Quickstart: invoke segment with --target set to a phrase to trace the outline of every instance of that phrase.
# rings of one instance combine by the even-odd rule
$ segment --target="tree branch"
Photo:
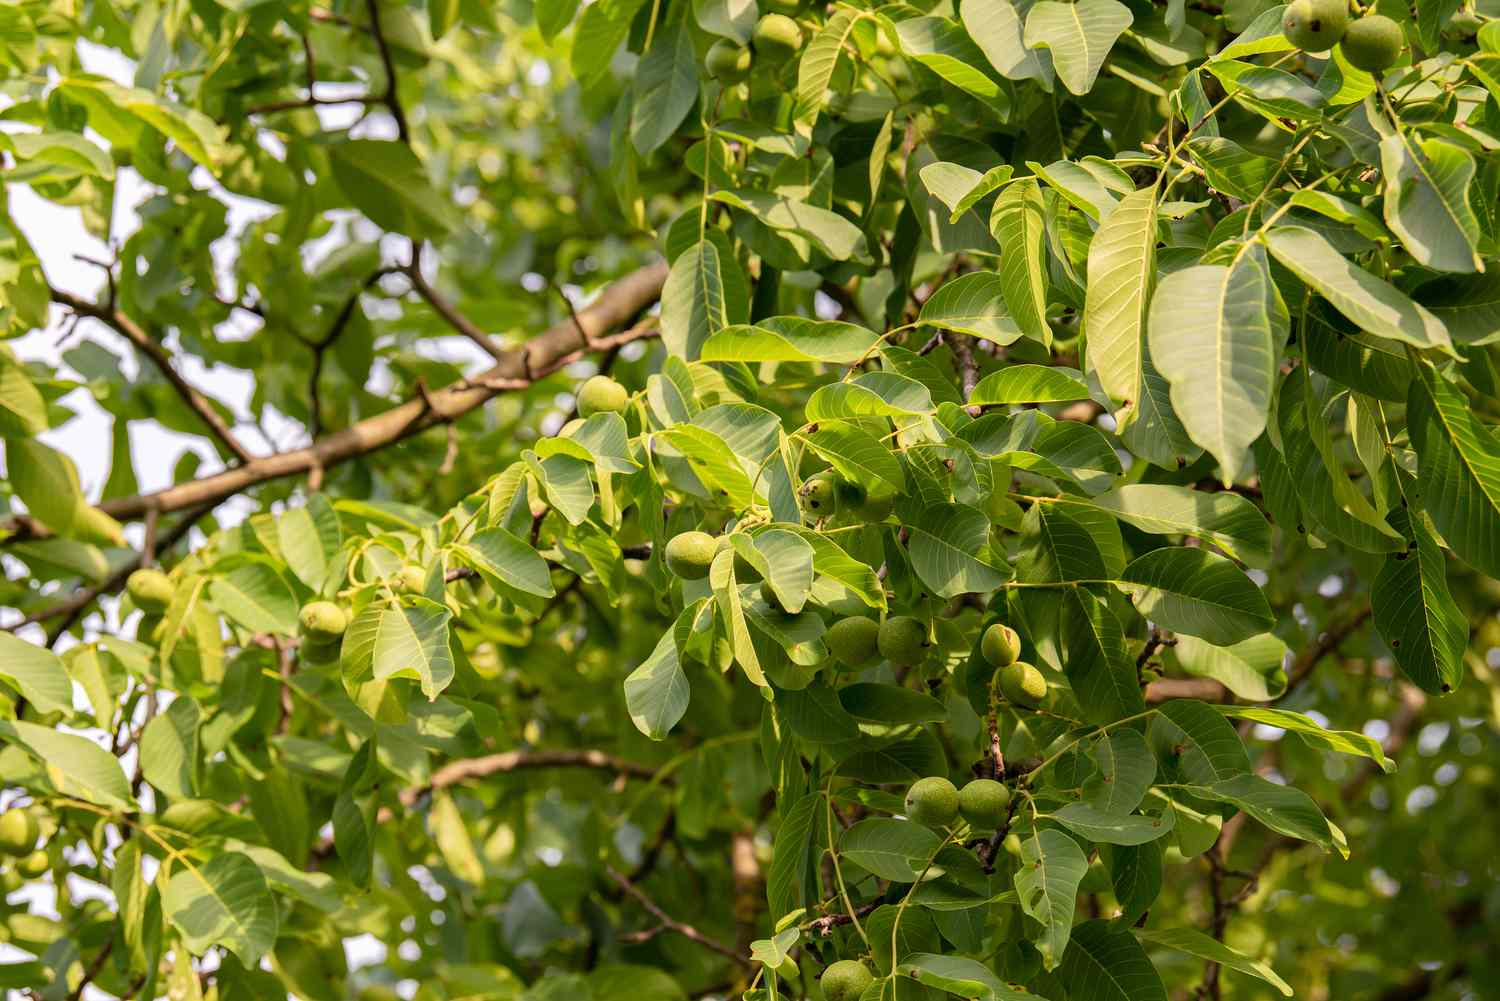
[[[48,637],[46,646],[50,647],[72,626],[87,607],[101,595],[115,593],[123,587],[130,574],[146,564],[146,554],[142,553],[122,567],[102,584],[78,592],[64,601],[30,614],[13,625],[5,627],[6,631],[13,632],[26,625],[46,621],[61,616],[65,619],[55,627]],[[155,545],[158,551],[168,549],[183,538],[195,523],[216,506],[216,501],[188,513]]]
[[[113,499],[99,506],[116,519],[131,520],[142,517],[153,505],[164,513],[221,501],[262,483],[330,467],[370,454],[430,428],[459,419],[505,391],[523,389],[580,357],[586,350],[606,350],[615,344],[657,335],[654,324],[643,323],[610,338],[601,334],[632,319],[657,299],[668,271],[662,262],[639,269],[606,288],[591,305],[578,312],[578,320],[592,343],[583,341],[571,318],[505,353],[495,366],[473,379],[463,379],[320,438],[310,446],[259,458],[239,466],[152,493]],[[47,537],[51,532],[31,518],[17,518],[6,525],[15,539]]]
[[[420,257],[421,243],[413,241],[411,262],[400,270],[410,281],[412,289],[434,309],[443,320],[499,362],[507,356],[505,350],[497,345],[488,335],[474,324],[428,282],[421,272]],[[580,327],[578,332],[586,343],[587,339]]]
[[[665,927],[702,946],[730,959],[740,966],[748,968],[750,964],[749,959],[732,948],[705,935],[692,926],[678,921],[670,916],[637,886],[612,866],[606,865],[606,871],[625,893],[632,897]]]
[[[254,462],[255,456],[236,440],[230,428],[207,399],[193,387],[176,371],[164,349],[130,318],[112,306],[103,306],[86,301],[63,290],[52,288],[50,292],[52,300],[78,314],[99,320],[126,338],[141,352],[146,355],[187,404],[229,452],[243,463]]]
[[[409,808],[431,792],[468,781],[499,773],[506,773],[523,770],[571,767],[594,769],[645,780],[656,778],[657,770],[650,766],[612,756],[596,749],[571,750],[508,751],[481,757],[455,760],[434,772],[428,784],[404,789],[398,794],[402,805]]]
[[[378,0],[366,0],[370,21],[370,29],[376,44],[386,77],[386,89],[381,101],[385,103],[396,123],[399,138],[403,143],[410,144],[410,135],[406,117],[397,94],[397,78],[391,53],[383,32],[380,19]]]

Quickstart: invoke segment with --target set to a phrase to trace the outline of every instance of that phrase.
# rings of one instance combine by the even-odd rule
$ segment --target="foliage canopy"
[[[1478,998],[1500,981],[1483,929],[1494,924],[1500,548],[1500,31],[1489,5],[1139,1],[341,0],[26,0],[3,7],[8,208],[0,223],[0,426],[6,465],[0,670],[0,847],[6,854],[0,986],[39,998],[594,999],[694,997],[1162,1001],[1170,997]],[[96,288],[63,287],[26,220],[42,204],[73,214],[109,250]],[[86,484],[61,434],[101,418],[112,430],[108,476]],[[140,429],[192,447],[172,464]]]

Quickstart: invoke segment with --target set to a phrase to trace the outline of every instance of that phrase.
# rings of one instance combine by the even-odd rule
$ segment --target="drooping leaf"
[[[1223,482],[1230,485],[1246,466],[1250,446],[1265,427],[1276,376],[1277,360],[1287,337],[1288,315],[1272,281],[1264,251],[1250,246],[1230,265],[1204,264],[1173,272],[1163,279],[1153,295],[1149,326],[1152,360],[1170,384],[1172,409],[1180,418],[1191,439],[1219,460]]]
[[[1156,258],[1157,230],[1156,187],[1150,187],[1129,195],[1111,212],[1094,237],[1088,252],[1088,286],[1084,314],[1089,366],[1096,373],[1106,394],[1121,404],[1116,416],[1120,427],[1128,427],[1146,390],[1144,386],[1148,307],[1157,278]]]
[[[1058,77],[1073,94],[1086,94],[1092,90],[1100,70],[1119,36],[1133,23],[1133,16],[1128,8],[1115,0],[1081,0],[1077,3],[1063,3],[1056,0],[1042,0],[1032,6],[1026,18],[1025,41],[1029,48],[1045,47],[1049,50]]]
[[[200,956],[216,945],[232,951],[245,965],[253,967],[274,945],[279,925],[277,907],[261,869],[248,857],[240,853],[222,852],[214,855],[205,863],[178,862],[180,866],[166,883],[162,896],[163,911],[181,934],[188,948]]]
[[[1074,840],[1061,832],[1050,829],[1036,829],[1030,837],[1022,840],[1020,863],[1014,879],[1022,910],[1042,925],[1041,937],[1036,943],[1046,969],[1055,969],[1061,963],[1070,938],[1078,887],[1088,868],[1088,861]]]

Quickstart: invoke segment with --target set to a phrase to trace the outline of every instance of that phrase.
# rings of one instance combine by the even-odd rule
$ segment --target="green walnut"
[[[348,625],[348,614],[338,605],[329,601],[314,601],[302,607],[299,614],[299,624],[302,635],[309,639],[325,643],[341,637]]]
[[[982,636],[980,646],[982,655],[992,667],[1005,667],[1014,663],[1020,655],[1020,638],[1014,629],[1002,623],[995,623],[988,627]]]
[[[819,983],[826,1001],[858,1001],[866,989],[874,983],[874,977],[866,966],[861,962],[853,960],[840,960],[827,967],[821,975]]]
[[[36,819],[28,810],[14,808],[0,815],[0,851],[15,858],[27,855],[33,850],[40,833],[39,825]]]
[[[753,55],[750,49],[726,38],[717,40],[708,50],[705,56],[705,67],[711,77],[725,84],[734,84],[743,80],[749,75],[753,62]]]
[[[1405,39],[1401,28],[1396,21],[1383,15],[1375,14],[1358,19],[1349,26],[1340,42],[1340,49],[1347,61],[1356,68],[1374,73],[1383,72],[1395,64],[1404,49]]]
[[[927,630],[921,621],[911,616],[893,616],[882,623],[877,634],[877,647],[880,654],[886,659],[897,665],[914,665],[921,662],[926,656],[928,647]]]
[[[605,375],[595,375],[584,382],[577,395],[577,406],[579,415],[586,418],[595,414],[608,412],[619,413],[626,409],[630,400],[630,393],[619,383]]]
[[[874,524],[885,521],[893,511],[894,497],[889,493],[872,493],[860,484],[840,477],[835,481],[838,510],[849,523]]]
[[[664,557],[667,567],[678,577],[687,580],[700,580],[706,578],[715,555],[718,550],[718,540],[702,531],[687,531],[674,536],[665,547]]]
[[[808,478],[801,487],[799,493],[802,508],[810,516],[817,518],[829,517],[835,514],[839,508],[838,486],[833,474],[825,471]]]
[[[769,13],[761,18],[754,29],[753,42],[757,56],[778,64],[784,62],[800,49],[803,39],[801,27],[790,17],[781,13]]]
[[[1000,669],[997,676],[999,687],[1003,695],[1012,703],[1030,708],[1038,707],[1047,694],[1047,685],[1044,677],[1033,665],[1022,662],[1016,662]]]
[[[1348,21],[1346,0],[1295,0],[1287,7],[1282,23],[1283,34],[1293,45],[1305,51],[1314,53],[1328,51],[1343,38]]]
[[[997,830],[1006,819],[1011,795],[1009,787],[992,779],[976,779],[969,782],[959,791],[958,798],[959,813],[970,826],[978,830]]]
[[[425,592],[427,573],[422,567],[413,564],[404,566],[397,576],[395,589],[404,593],[420,594]]]
[[[909,789],[905,798],[905,812],[908,818],[923,825],[935,828],[945,827],[953,823],[959,812],[959,793],[951,781],[941,776],[930,776],[917,780]]]
[[[837,620],[826,632],[824,638],[832,656],[843,665],[850,668],[861,668],[873,661],[879,653],[880,624],[871,619],[859,615]]]
[[[46,873],[50,867],[50,859],[45,850],[37,849],[22,857],[16,864],[17,872],[26,879],[35,879]]]
[[[126,582],[126,589],[135,605],[147,614],[159,614],[165,611],[170,604],[175,591],[175,587],[168,575],[157,569],[139,569],[130,574]]]

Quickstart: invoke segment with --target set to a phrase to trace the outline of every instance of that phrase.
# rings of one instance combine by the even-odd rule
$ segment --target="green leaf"
[[[1004,296],[1004,279],[993,272],[972,272],[941,285],[924,304],[918,318],[918,322],[944,330],[975,337],[1003,346],[1015,342],[1023,333],[1008,313]]]
[[[753,326],[737,325],[726,327],[710,336],[702,345],[699,360],[707,362],[751,362],[774,361],[814,362],[848,365],[867,357],[878,343],[878,335],[862,327],[844,322],[820,321],[794,316],[779,316],[766,319]]]
[[[599,0],[584,7],[576,29],[571,50],[571,69],[583,87],[591,87],[607,74],[615,53],[629,34],[631,23],[647,0]]]
[[[983,378],[975,387],[968,401],[970,405],[996,405],[1059,402],[1089,399],[1088,386],[1069,370],[1044,365],[1012,364]]]
[[[277,538],[281,553],[288,566],[301,582],[315,592],[319,591],[335,566],[342,540],[338,516],[322,494],[313,494],[305,506],[287,509],[276,521]]]
[[[1448,546],[1462,560],[1491,577],[1500,578],[1500,444],[1492,430],[1479,420],[1465,396],[1443,378],[1422,368],[1410,388],[1407,418],[1409,434],[1418,459],[1418,483],[1421,502]]]
[[[1167,929],[1134,929],[1135,936],[1145,943],[1171,949],[1192,956],[1217,963],[1224,967],[1256,977],[1275,987],[1283,996],[1290,997],[1294,994],[1293,990],[1266,962],[1254,960],[1228,947],[1218,940],[1192,928],[1171,928]]]
[[[26,722],[0,720],[0,737],[15,744],[44,766],[47,777],[61,793],[114,809],[129,811],[137,808],[119,761],[111,754],[87,738]]]
[[[225,152],[225,129],[202,112],[159,96],[146,89],[123,86],[101,76],[79,75],[58,82],[57,91],[89,109],[88,125],[113,147],[130,148],[135,144],[143,124],[169,139],[188,157],[211,172],[216,172]]]
[[[299,604],[289,585],[268,563],[257,561],[241,563],[222,575],[213,577],[209,587],[209,598],[220,611],[252,632],[285,635],[295,634],[298,628]]]
[[[989,221],[991,233],[1002,249],[1000,267],[1001,291],[1014,322],[1024,335],[1045,345],[1051,345],[1052,332],[1046,321],[1048,298],[1048,262],[1044,219],[1045,207],[1040,186],[1035,179],[1025,178],[1005,188],[996,200]]]
[[[1128,194],[1103,222],[1088,248],[1088,283],[1083,317],[1089,367],[1097,374],[1105,394],[1121,404],[1115,415],[1120,428],[1131,425],[1144,394],[1145,359],[1148,306],[1156,278],[1157,208],[1155,186]]]
[[[1022,839],[1020,861],[1014,880],[1022,911],[1042,924],[1041,936],[1036,943],[1046,969],[1051,970],[1057,968],[1069,943],[1079,883],[1087,871],[1089,862],[1072,837],[1051,829],[1036,829],[1030,838]]]
[[[909,533],[909,553],[913,569],[919,578],[939,597],[950,598],[964,594],[989,592],[1003,585],[1012,576],[1001,558],[991,553],[989,545],[990,519],[980,510],[957,504],[930,504],[923,506],[914,518],[905,519]]]
[[[697,101],[699,89],[698,70],[691,33],[685,28],[680,18],[669,18],[667,23],[658,25],[654,42],[639,63],[632,83],[634,96],[630,126],[630,135],[634,148],[643,156],[652,153],[672,137]]]
[[[1031,7],[1026,19],[1025,44],[1030,48],[1046,47],[1050,51],[1057,76],[1072,94],[1083,95],[1092,91],[1099,72],[1117,39],[1134,21],[1129,8],[1115,0],[1080,0],[1076,3],[1063,3],[1056,0],[1042,0]]]
[[[198,777],[199,733],[202,714],[196,702],[179,694],[164,711],[151,718],[142,731],[139,749],[143,776],[153,787],[175,799],[189,799],[197,795]]]
[[[1361,733],[1346,731],[1328,730],[1306,715],[1288,710],[1254,706],[1218,705],[1217,710],[1227,717],[1247,720],[1295,733],[1311,745],[1340,753],[1364,757],[1376,763],[1387,773],[1395,771],[1395,762],[1388,758],[1379,742]]]
[[[522,592],[540,597],[552,597],[555,593],[546,561],[531,547],[506,529],[497,527],[475,534],[468,542],[457,547],[456,552],[487,577]]]
[[[1273,183],[1277,165],[1276,161],[1250,152],[1230,139],[1217,136],[1200,136],[1187,142],[1187,148],[1194,161],[1202,168],[1207,182],[1215,189],[1246,201],[1254,200]]]
[[[880,878],[902,883],[914,883],[941,843],[940,837],[929,828],[908,820],[885,818],[869,818],[855,823],[842,834],[839,850],[840,857],[861,867]]]
[[[1414,548],[1388,555],[1370,587],[1371,620],[1405,676],[1427,693],[1446,694],[1459,684],[1463,676],[1463,658],[1469,639],[1469,624],[1448,590],[1444,553],[1418,515],[1407,518],[1404,510],[1401,515],[1408,525]]]
[[[72,682],[61,659],[50,650],[19,638],[7,632],[0,632],[0,677],[14,685],[27,700],[41,713],[61,712],[71,714],[73,706]]]
[[[1189,535],[1212,542],[1230,555],[1252,566],[1265,568],[1270,564],[1271,530],[1264,514],[1248,499],[1230,491],[1206,491],[1168,484],[1127,484],[1092,498],[1092,503],[1144,532],[1160,535]]]
[[[1188,782],[1206,785],[1248,774],[1250,770],[1248,755],[1235,729],[1213,708],[1204,703],[1192,700],[1178,699],[1161,704],[1151,727],[1152,746],[1172,748],[1179,769]]]
[[[1019,80],[1033,78],[1050,81],[1052,74],[1050,59],[1027,46],[1021,12],[1014,0],[967,0],[960,7],[960,16],[967,31],[995,69],[1008,79]]]
[[[803,51],[799,64],[794,114],[798,120],[810,127],[826,104],[828,90],[841,53],[852,29],[866,14],[847,8],[839,8],[828,18]]]
[[[0,348],[0,438],[27,438],[45,431],[49,426],[46,402],[22,366],[7,349]]]
[[[953,85],[990,104],[1003,114],[1009,109],[1009,95],[981,69],[987,64],[983,53],[958,23],[945,17],[927,16],[904,19],[895,25],[903,52]]]
[[[747,190],[715,191],[711,197],[718,201],[749,213],[771,229],[797,233],[811,241],[826,255],[836,261],[854,260],[863,261],[869,258],[866,236],[860,228],[837,212],[780,194]]]
[[[213,947],[220,946],[235,954],[245,966],[254,967],[274,946],[278,930],[277,906],[261,870],[249,857],[241,853],[219,852],[202,865],[179,860],[180,867],[167,882],[162,892],[162,910],[180,932],[187,949],[200,956]]]
[[[88,541],[124,545],[124,538],[119,525],[106,515],[88,505],[82,494],[75,465],[70,458],[39,441],[13,438],[5,441],[7,473],[12,490],[26,505],[33,517],[57,534]]]
[[[1276,226],[1264,237],[1272,255],[1358,327],[1374,335],[1410,344],[1420,348],[1435,348],[1451,351],[1449,334],[1440,321],[1393,286],[1349,262],[1321,235],[1304,227]]]
[[[1439,138],[1413,139],[1398,131],[1380,140],[1385,221],[1418,263],[1437,270],[1455,272],[1484,271],[1484,263],[1477,249],[1481,237],[1480,226],[1469,201],[1469,190],[1476,170],[1473,158],[1463,148]]]
[[[944,704],[933,696],[896,685],[867,682],[857,682],[840,688],[837,693],[840,703],[851,716],[868,722],[889,725],[947,721],[948,713]]]
[[[819,424],[816,430],[805,435],[804,439],[811,448],[828,461],[845,476],[866,486],[887,488],[899,494],[906,491],[906,475],[897,456],[872,435],[848,422],[827,422]]]
[[[742,44],[749,44],[758,16],[756,0],[693,0],[693,10],[699,26],[710,33],[734,39]],[[551,5],[543,4],[544,8]]]
[[[818,902],[818,863],[826,843],[822,822],[825,816],[823,795],[813,792],[800,797],[782,809],[774,840],[772,860],[767,877],[767,893],[773,920]]]
[[[1240,698],[1264,702],[1279,697],[1287,687],[1287,677],[1283,667],[1288,651],[1286,644],[1271,633],[1262,633],[1237,643],[1222,646],[1188,635],[1178,636],[1176,645],[1164,651],[1164,660],[1185,673],[1218,681]]]
[[[1156,762],[1144,738],[1138,731],[1124,727],[1113,730],[1096,742],[1089,754],[1100,770],[1086,781],[1083,788],[1083,802],[1107,814],[1129,814],[1138,807],[1155,779]]]
[[[710,567],[709,581],[719,612],[723,619],[730,649],[749,680],[769,693],[768,684],[751,636],[734,571],[735,555],[732,549],[724,548],[717,553]]]
[[[932,989],[941,990],[956,996],[977,1001],[1038,1001],[1037,995],[1008,988],[989,968],[976,961],[957,956],[918,952],[905,955],[895,972]]]
[[[1230,484],[1246,467],[1250,445],[1264,431],[1277,372],[1277,363],[1287,337],[1288,314],[1273,284],[1264,251],[1255,246],[1244,250],[1231,265],[1198,265],[1168,274],[1153,295],[1149,324],[1151,357],[1171,386],[1171,404],[1192,440],[1219,460],[1223,483]]]
[[[627,709],[636,728],[653,740],[663,740],[685,713],[690,699],[689,682],[681,667],[673,632],[669,630],[661,637],[651,655],[628,676],[623,683]]]
[[[663,342],[672,354],[688,360],[697,360],[704,343],[728,325],[719,252],[712,240],[700,240],[693,248],[679,255],[673,263],[661,296],[661,326]]]
[[[422,164],[408,145],[397,141],[355,139],[331,146],[328,154],[334,178],[352,204],[372,221],[386,230],[419,239],[443,236],[460,227],[458,213],[449,200],[435,189]]]
[[[1168,1001],[1166,988],[1143,948],[1129,930],[1114,922],[1092,920],[1081,924],[1075,928],[1057,975],[1066,988],[1071,1001]]]
[[[1327,850],[1337,850],[1347,859],[1348,851],[1341,836],[1337,836],[1313,800],[1301,790],[1272,782],[1258,775],[1242,774],[1207,785],[1188,785],[1183,790],[1201,798],[1224,802],[1237,807],[1268,828],[1284,835],[1315,843]]]
[[[1138,814],[1105,812],[1087,802],[1074,802],[1053,812],[1052,817],[1069,829],[1093,842],[1125,846],[1134,846],[1154,841],[1170,833],[1174,825],[1174,816],[1170,810],[1160,816],[1143,816]]]
[[[1147,552],[1127,566],[1121,577],[1121,589],[1131,596],[1141,614],[1172,631],[1198,637],[1222,646],[1235,643],[1272,628],[1276,620],[1260,588],[1229,560],[1200,548],[1168,547]]]
[[[826,684],[814,684],[797,691],[782,691],[777,693],[777,703],[781,717],[793,734],[805,741],[815,744],[834,744],[859,738],[857,721],[844,710],[835,691]]]
[[[356,616],[344,635],[341,656],[345,681],[356,682],[370,678],[380,681],[396,678],[417,678],[425,696],[432,701],[453,680],[455,668],[449,644],[449,623],[452,613],[446,606],[421,596],[404,596],[400,603],[374,602]]]
[[[1119,621],[1106,605],[1085,588],[1072,588],[1061,597],[1061,636],[1063,668],[1086,722],[1102,725],[1142,713],[1145,707],[1134,665],[1127,653]]]
[[[20,162],[12,173],[11,181],[35,184],[66,180],[82,175],[99,177],[107,181],[114,179],[114,162],[107,153],[83,135],[73,132],[52,131],[39,133],[11,133],[3,140]]]
[[[810,422],[867,417],[905,417],[930,414],[936,409],[930,390],[920,382],[891,372],[865,372],[850,382],[831,383],[816,389],[804,407],[804,417]]]

